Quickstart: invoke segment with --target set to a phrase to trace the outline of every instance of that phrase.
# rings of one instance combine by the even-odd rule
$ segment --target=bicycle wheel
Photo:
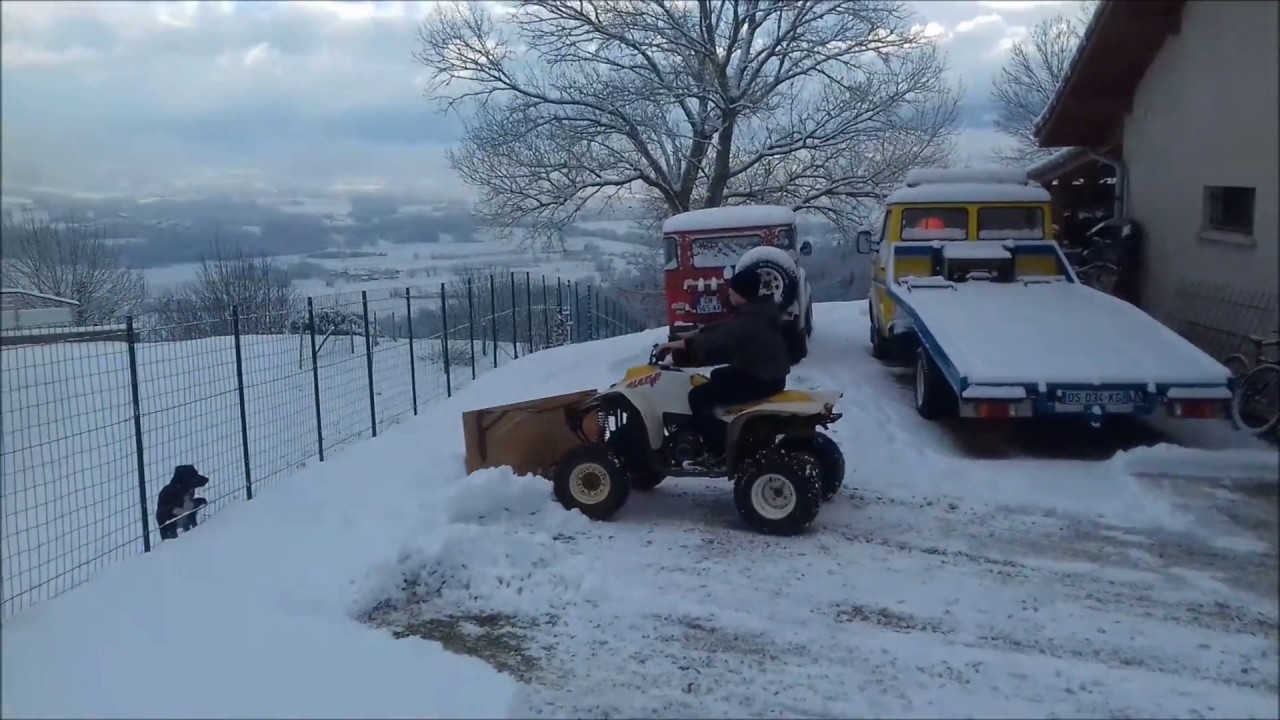
[[[1262,435],[1274,429],[1280,422],[1280,365],[1266,363],[1258,366],[1248,373],[1238,387],[1232,399],[1231,406],[1232,418],[1238,427],[1246,430],[1255,435]]]
[[[1232,378],[1238,382],[1241,381],[1250,369],[1251,365],[1250,361],[1242,353],[1235,353],[1223,360],[1223,365],[1230,371]]]

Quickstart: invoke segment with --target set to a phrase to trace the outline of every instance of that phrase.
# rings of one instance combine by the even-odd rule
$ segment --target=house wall
[[[74,308],[65,307],[56,307],[25,309],[8,309],[0,310],[0,329],[9,329],[56,326],[65,326],[73,324],[74,318]]]
[[[1278,127],[1277,108],[1280,103],[1278,60],[1280,4],[1273,2],[1191,0],[1184,6],[1180,34],[1168,38],[1140,85],[1124,129],[1124,154],[1129,170],[1130,214],[1145,226],[1149,234],[1144,260],[1143,305],[1154,315],[1175,326],[1192,314],[1201,322],[1218,322],[1215,317],[1233,333],[1258,332],[1275,327],[1278,251]],[[1215,184],[1256,187],[1254,236],[1230,236],[1204,231],[1204,188]],[[1233,296],[1249,305],[1268,304],[1271,310],[1248,312],[1186,306],[1212,295]],[[1188,295],[1188,287],[1201,289]]]

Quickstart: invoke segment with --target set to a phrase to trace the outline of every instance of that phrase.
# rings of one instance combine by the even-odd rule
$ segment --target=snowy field
[[[911,409],[908,370],[891,370],[868,357],[865,302],[817,306],[811,356],[793,373],[791,386],[843,389],[845,416],[832,430],[848,457],[847,484],[803,537],[758,537],[740,527],[724,481],[671,480],[651,493],[638,493],[610,524],[559,510],[545,481],[494,469],[464,476],[460,413],[467,409],[603,385],[644,358],[662,331],[546,351],[507,365],[377,437],[281,481],[250,503],[235,503],[174,543],[99,571],[92,582],[9,619],[3,635],[3,716],[336,717],[974,717],[1277,717],[1276,452],[1204,420],[1176,426],[1177,445],[1151,427],[1099,438],[1067,428],[995,430],[924,422]],[[443,648],[486,659],[503,673]]]
[[[274,260],[282,267],[304,261],[341,275],[331,276],[330,281],[319,277],[294,280],[295,286],[303,296],[436,284],[458,280],[470,273],[509,272],[578,281],[598,281],[600,269],[596,267],[595,257],[620,271],[628,268],[628,256],[654,250],[645,246],[601,238],[567,237],[565,243],[567,252],[563,254],[518,247],[509,242],[486,240],[474,242],[386,243],[347,249],[352,251],[384,254],[365,257],[321,258],[298,255],[277,256]],[[162,291],[195,279],[200,268],[199,263],[185,263],[142,270],[153,292]]]

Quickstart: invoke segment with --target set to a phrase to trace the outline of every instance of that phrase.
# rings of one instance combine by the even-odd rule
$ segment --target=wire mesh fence
[[[490,369],[546,348],[638,332],[644,323],[606,288],[524,274],[476,275],[448,284],[311,297],[294,308],[233,306],[195,319],[170,312],[129,319],[124,325],[92,328],[50,328],[0,333],[0,526],[3,617],[83,583],[95,570],[122,557],[150,550],[162,541],[162,526],[202,521],[234,501],[252,498],[272,481],[355,440],[373,436],[436,399],[448,396]],[[161,516],[160,494],[180,465],[194,465],[210,482],[196,491],[208,504]]]

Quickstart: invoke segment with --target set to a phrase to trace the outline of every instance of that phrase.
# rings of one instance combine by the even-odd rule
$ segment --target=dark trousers
[[[710,371],[709,382],[691,389],[688,396],[694,428],[698,431],[706,445],[709,454],[721,455],[725,453],[727,425],[715,416],[715,408],[741,404],[765,398],[785,390],[786,377],[773,380],[763,380],[726,365]]]

